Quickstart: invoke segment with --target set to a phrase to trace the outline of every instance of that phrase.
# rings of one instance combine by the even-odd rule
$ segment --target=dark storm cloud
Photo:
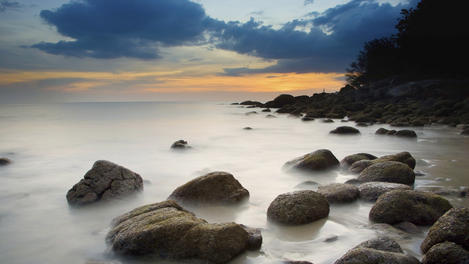
[[[4,12],[10,9],[18,9],[22,7],[22,6],[19,2],[6,0],[0,0],[0,12]]]
[[[48,53],[79,57],[111,58],[128,57],[143,59],[154,59],[160,57],[157,48],[163,46],[196,45],[204,43],[210,43],[217,48],[267,59],[277,60],[278,64],[262,69],[253,69],[245,68],[225,69],[225,75],[236,75],[263,72],[304,72],[319,71],[323,72],[342,71],[353,59],[365,41],[394,33],[394,26],[402,8],[407,8],[415,3],[393,6],[387,3],[381,4],[371,0],[353,0],[345,4],[336,6],[312,17],[290,21],[279,28],[273,28],[252,19],[245,23],[220,21],[208,17],[201,5],[187,0],[86,0],[65,4],[55,10],[43,10],[40,15],[48,23],[56,27],[59,33],[75,40],[52,43],[39,43],[33,46]]]

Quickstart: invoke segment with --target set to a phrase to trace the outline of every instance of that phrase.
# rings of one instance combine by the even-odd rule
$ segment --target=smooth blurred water
[[[297,118],[275,114],[279,118],[265,118],[267,113],[245,116],[251,109],[224,104],[202,103],[73,103],[49,105],[0,105],[0,156],[12,159],[14,164],[0,168],[0,262],[12,264],[46,263],[51,264],[57,263],[83,264],[90,260],[116,260],[122,263],[155,263],[153,259],[120,259],[110,253],[104,241],[111,219],[140,205],[162,201],[178,186],[197,176],[216,170],[231,172],[250,193],[249,203],[235,207],[218,207],[189,208],[198,216],[212,222],[236,222],[263,229],[263,246],[259,252],[250,252],[235,259],[233,263],[269,263],[286,259],[311,261],[317,264],[333,262],[356,244],[384,233],[397,239],[408,253],[420,257],[419,245],[425,233],[411,236],[401,232],[384,229],[369,222],[368,213],[372,204],[359,201],[345,205],[332,205],[329,218],[311,224],[294,227],[279,226],[267,221],[266,212],[271,201],[279,194],[302,189],[296,185],[309,180],[322,184],[347,181],[355,176],[342,171],[336,171],[321,175],[294,174],[283,171],[282,166],[286,161],[306,153],[322,148],[330,149],[339,160],[347,155],[359,152],[367,152],[378,156],[408,150],[417,160],[417,170],[423,171],[426,175],[417,177],[416,186],[468,186],[469,137],[461,136],[456,128],[438,127],[416,128],[419,140],[409,140],[388,136],[373,135],[378,125],[362,128],[359,136],[329,135],[329,131],[342,124],[337,122],[329,124],[319,121],[303,122]],[[137,196],[108,203],[102,203],[77,209],[69,208],[64,195],[91,167],[95,160],[106,159],[124,166],[140,174],[146,180],[143,192]],[[178,139],[187,139],[194,149],[184,152],[170,151],[169,146]],[[469,206],[468,199],[450,198],[454,206]],[[324,240],[335,236],[336,240],[330,243]],[[242,130],[248,125],[254,130]]]

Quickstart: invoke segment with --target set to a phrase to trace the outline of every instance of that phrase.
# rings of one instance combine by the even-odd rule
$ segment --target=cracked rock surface
[[[103,160],[100,160],[95,162],[93,166],[85,175],[83,179],[72,187],[68,192],[66,196],[67,200],[70,205],[83,205],[93,203],[102,200],[109,200],[143,190],[143,181],[140,175],[128,169],[111,162]]]

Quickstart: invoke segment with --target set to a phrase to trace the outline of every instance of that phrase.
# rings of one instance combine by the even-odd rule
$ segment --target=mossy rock
[[[368,183],[363,183],[358,186],[358,187],[360,194],[360,198],[366,201],[374,202],[375,201],[383,194],[390,191],[395,190],[409,190],[413,189],[409,186],[404,184],[385,182],[366,182]]]
[[[338,168],[339,162],[330,150],[325,149],[321,149],[316,151],[306,154],[293,160],[287,162],[283,167],[289,168],[293,168],[301,170],[310,171],[321,171],[329,169]]]
[[[422,264],[469,264],[469,252],[459,245],[455,243],[451,242],[444,242],[435,245],[430,248],[425,255],[422,260]]]
[[[415,174],[411,168],[405,164],[400,162],[392,161],[384,161],[372,165],[363,170],[359,175],[358,180],[362,182],[388,182],[405,184],[410,185],[414,184],[415,178]]]
[[[359,191],[357,187],[350,184],[335,183],[323,186],[319,186],[318,191],[321,194],[325,196],[329,203],[349,203],[354,201],[358,199],[359,195]]]
[[[348,167],[352,165],[354,163],[361,160],[373,160],[377,158],[376,156],[366,153],[358,153],[350,155],[349,155],[345,157],[340,161],[340,165],[344,167]]]

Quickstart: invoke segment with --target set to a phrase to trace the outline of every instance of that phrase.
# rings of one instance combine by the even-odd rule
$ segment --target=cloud
[[[142,59],[152,59],[159,58],[158,46],[173,46],[193,44],[203,40],[203,33],[208,19],[201,5],[187,0],[102,0],[85,0],[83,1],[73,1],[63,5],[55,10],[43,10],[40,14],[41,18],[49,24],[55,26],[60,34],[73,39],[60,41],[56,43],[39,43],[31,46],[52,54],[79,57],[107,58],[130,57]]]
[[[6,0],[1,0],[0,3],[0,13],[12,9],[18,9],[22,7],[22,6],[19,2]]]

